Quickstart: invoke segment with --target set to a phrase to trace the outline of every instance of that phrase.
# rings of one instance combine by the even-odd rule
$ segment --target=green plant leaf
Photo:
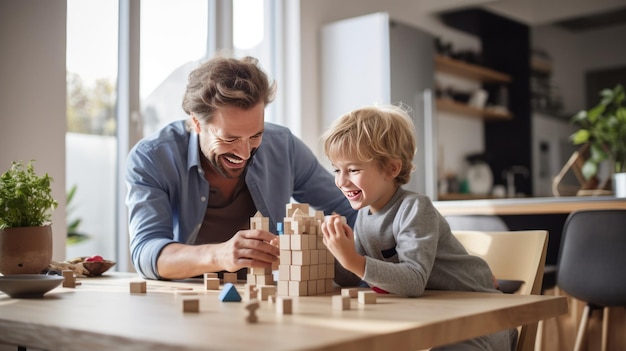
[[[52,196],[52,192],[51,185],[52,179],[47,173],[41,176],[36,175],[32,160],[27,164],[13,161],[11,168],[0,176],[0,229],[11,227],[40,226],[48,223],[51,219],[52,213],[58,204]]]

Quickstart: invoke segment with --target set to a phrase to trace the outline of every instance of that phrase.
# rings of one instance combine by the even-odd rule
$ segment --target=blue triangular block
[[[222,302],[240,302],[242,299],[235,286],[231,283],[228,283],[224,284],[223,288],[220,293],[219,298]]]

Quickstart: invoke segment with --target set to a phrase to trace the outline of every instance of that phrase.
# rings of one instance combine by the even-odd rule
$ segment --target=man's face
[[[196,123],[196,130],[199,134],[201,151],[210,163],[214,171],[226,178],[235,178],[240,177],[254,151],[261,144],[264,127],[264,104],[260,103],[248,110],[244,110],[234,107],[228,107],[218,110],[208,123],[204,124]]]

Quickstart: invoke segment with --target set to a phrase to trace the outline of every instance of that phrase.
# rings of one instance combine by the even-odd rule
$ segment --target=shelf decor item
[[[24,274],[39,274],[47,268],[52,258],[52,232],[50,222],[53,210],[57,207],[57,202],[52,196],[51,182],[52,178],[47,174],[40,176],[35,173],[32,161],[27,164],[20,162],[13,162],[11,168],[0,176],[0,271],[3,275]]]
[[[612,89],[604,89],[600,92],[601,100],[596,106],[588,110],[581,111],[572,118],[572,122],[580,126],[579,130],[572,134],[571,139],[575,145],[589,144],[589,156],[585,161],[581,170],[584,177],[588,180],[598,176],[600,164],[606,161],[610,164],[610,176],[602,185],[601,181],[599,188],[610,187],[610,179],[614,179],[613,189],[616,194],[623,193],[619,184],[614,184],[625,177],[617,175],[626,172],[626,97],[623,85],[619,84]]]

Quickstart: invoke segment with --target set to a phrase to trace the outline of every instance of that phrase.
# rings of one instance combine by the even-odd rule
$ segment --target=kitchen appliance
[[[387,13],[380,12],[330,23],[324,26],[321,33],[322,61],[322,80],[321,89],[324,130],[328,128],[332,121],[351,110],[367,105],[380,104],[402,104],[411,107],[410,114],[415,125],[418,145],[414,161],[417,170],[411,175],[411,181],[405,187],[410,190],[425,194],[435,201],[437,194],[437,161],[436,121],[433,111],[435,37],[427,32],[391,19]]]

